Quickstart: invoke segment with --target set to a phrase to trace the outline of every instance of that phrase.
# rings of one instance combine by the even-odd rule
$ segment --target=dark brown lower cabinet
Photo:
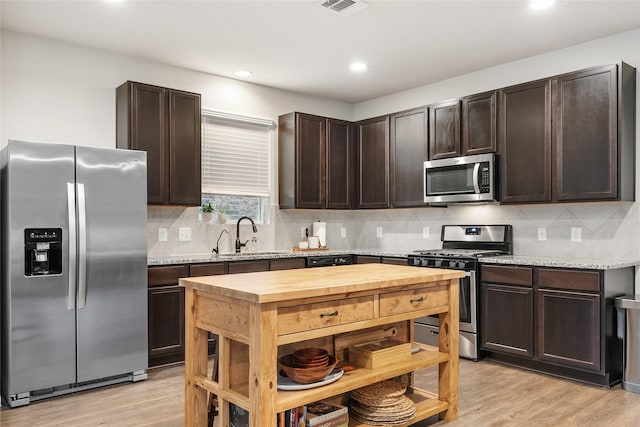
[[[281,270],[298,269],[306,267],[306,258],[284,258],[282,259],[274,259],[270,261],[270,270],[272,271]]]
[[[227,270],[228,274],[245,273],[254,272],[269,271],[270,267],[269,260],[253,260],[249,261],[241,261],[229,262]]]
[[[376,256],[356,255],[355,257],[354,255],[355,264],[378,263],[382,262],[381,261],[381,257]]]
[[[543,289],[538,289],[538,352],[540,360],[544,360],[560,364],[595,370],[600,370],[600,297],[596,294],[577,293]]]
[[[534,353],[533,342],[533,292],[531,287],[509,286],[483,283],[481,287],[482,311],[483,315],[482,322],[482,349],[491,350],[532,357]]]
[[[188,265],[173,265],[171,266],[148,267],[148,343],[149,367],[181,361],[184,357],[185,344],[184,329],[184,289],[178,286],[179,277],[188,277]]]
[[[521,266],[481,265],[481,347],[491,359],[563,377],[603,386],[610,386],[620,381],[622,374],[622,341],[616,336],[617,322],[614,306],[614,297],[632,293],[634,288],[634,268],[630,267],[608,270],[585,270]]]

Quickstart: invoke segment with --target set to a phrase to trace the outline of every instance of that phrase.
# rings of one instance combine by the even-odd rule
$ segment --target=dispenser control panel
[[[28,228],[24,230],[25,276],[40,276],[47,275],[62,274],[62,228]]]

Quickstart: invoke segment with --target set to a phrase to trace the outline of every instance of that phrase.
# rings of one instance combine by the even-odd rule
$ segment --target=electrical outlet
[[[582,228],[580,227],[572,227],[571,230],[571,242],[581,242],[582,240]]]
[[[167,228],[162,227],[158,229],[158,241],[161,242],[166,242],[168,239],[168,232]]]
[[[181,241],[191,241],[191,228],[187,227],[180,227],[179,229],[179,233],[178,240]]]
[[[382,227],[376,227],[376,235],[379,239],[380,238],[383,236],[382,230]]]
[[[546,228],[542,227],[541,227],[537,229],[538,235],[537,233],[538,239],[538,241],[546,241],[547,239],[547,232]]]
[[[347,236],[347,231],[346,227],[342,227],[340,228],[341,236],[342,238],[346,238]]]
[[[305,227],[301,227],[301,236],[300,234],[301,239],[305,239],[307,236],[306,237],[306,232],[307,228]]]
[[[426,226],[422,228],[422,234],[424,239],[429,239],[430,237],[430,227]]]

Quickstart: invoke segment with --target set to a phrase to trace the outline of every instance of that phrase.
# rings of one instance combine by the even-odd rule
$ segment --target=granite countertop
[[[317,256],[328,256],[352,254],[356,255],[390,257],[407,257],[411,252],[372,250],[362,249],[358,250],[330,250],[308,251],[277,250],[254,253],[232,254],[224,254],[218,255],[211,253],[188,254],[148,257],[148,266],[179,264],[187,264],[213,262],[244,261],[251,260],[293,258]],[[604,270],[622,268],[640,265],[640,260],[588,259],[506,255],[502,256],[480,258],[481,263],[551,267]]]
[[[487,263],[534,266],[549,267],[555,267],[584,269],[607,270],[629,267],[640,265],[640,260],[588,259],[545,257],[506,255],[503,256],[489,257],[481,258],[480,263]]]
[[[214,262],[237,261],[268,259],[297,258],[302,257],[344,255],[353,254],[358,255],[396,257],[407,257],[407,252],[400,252],[373,250],[327,250],[311,251],[276,250],[272,251],[263,251],[255,253],[248,253],[236,254],[230,253],[217,255],[213,253],[208,253],[186,254],[162,256],[152,256],[148,257],[148,266],[159,265],[184,264]]]

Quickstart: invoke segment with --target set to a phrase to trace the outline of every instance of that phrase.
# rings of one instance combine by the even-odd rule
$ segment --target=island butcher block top
[[[402,286],[411,284],[444,281],[464,277],[462,272],[453,270],[409,267],[384,264],[354,264],[324,268],[300,269],[213,276],[193,277],[180,279],[181,285],[185,287],[252,302],[265,303],[320,296],[324,296]]]

